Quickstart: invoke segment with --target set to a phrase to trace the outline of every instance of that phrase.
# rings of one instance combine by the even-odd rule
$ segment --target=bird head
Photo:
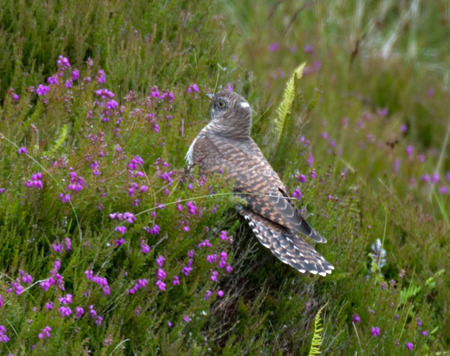
[[[211,100],[211,123],[215,131],[224,135],[230,135],[237,138],[246,137],[250,136],[251,120],[251,108],[248,102],[240,95],[225,89],[215,94],[208,94]]]

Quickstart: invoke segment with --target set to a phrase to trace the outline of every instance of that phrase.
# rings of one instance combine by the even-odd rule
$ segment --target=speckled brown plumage
[[[206,174],[223,172],[233,179],[235,189],[248,203],[246,209],[238,205],[237,210],[247,221],[260,242],[282,261],[290,265],[303,273],[307,271],[324,275],[331,272],[335,268],[302,239],[296,233],[300,233],[318,242],[327,242],[324,238],[310,227],[286,193],[286,188],[279,177],[267,161],[259,148],[250,136],[251,118],[251,108],[244,98],[235,93],[224,90],[212,96],[211,121],[200,133],[191,145],[186,157],[189,164],[197,164],[201,173]]]

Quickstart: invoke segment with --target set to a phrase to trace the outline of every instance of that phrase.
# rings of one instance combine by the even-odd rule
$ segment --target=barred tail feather
[[[334,267],[294,232],[287,229],[241,206],[237,206],[237,210],[246,220],[254,233],[262,245],[271,250],[274,255],[283,262],[293,267],[302,273],[309,272],[313,274],[318,274],[324,276],[331,273]]]

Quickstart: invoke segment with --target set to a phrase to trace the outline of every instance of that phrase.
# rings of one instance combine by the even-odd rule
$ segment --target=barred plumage
[[[300,233],[318,242],[327,242],[324,238],[310,227],[286,193],[286,188],[279,177],[265,158],[257,145],[250,137],[251,117],[251,110],[249,105],[241,96],[227,90],[223,90],[212,97],[211,121],[200,133],[189,148],[186,158],[189,164],[198,164],[200,173],[205,174],[224,172],[234,180],[235,191],[239,193],[248,203],[247,208],[237,207],[238,212],[246,219],[256,236],[263,245],[271,250],[276,257],[303,273],[307,271],[316,274],[325,275],[335,268],[296,234]]]

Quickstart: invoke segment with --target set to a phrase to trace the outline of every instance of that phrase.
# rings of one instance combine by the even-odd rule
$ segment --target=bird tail
[[[293,267],[302,273],[309,272],[313,274],[318,274],[324,276],[331,273],[334,267],[294,232],[283,227],[239,205],[236,210],[243,216],[262,245],[271,250],[274,255],[283,262]]]

